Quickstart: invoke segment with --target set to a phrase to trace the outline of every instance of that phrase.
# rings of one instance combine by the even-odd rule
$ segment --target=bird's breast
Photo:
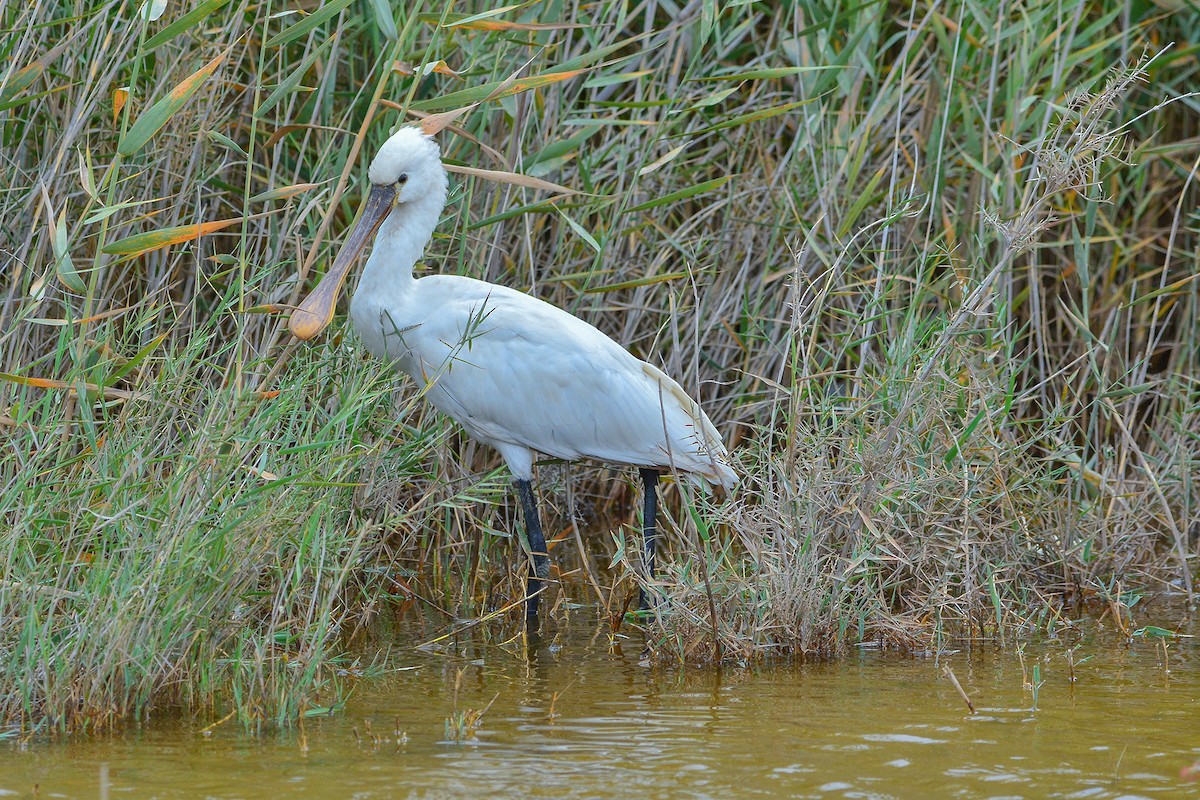
[[[408,318],[401,308],[393,308],[368,298],[361,298],[357,292],[351,302],[350,315],[354,329],[369,352],[376,357],[411,375],[415,364],[412,350],[404,336],[412,333],[420,327],[421,322]]]

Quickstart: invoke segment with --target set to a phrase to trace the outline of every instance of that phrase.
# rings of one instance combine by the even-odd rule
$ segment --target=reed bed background
[[[96,729],[178,706],[214,718],[232,710],[249,724],[285,722],[337,699],[355,631],[393,604],[477,615],[519,599],[518,514],[496,454],[471,443],[362,351],[342,318],[314,348],[288,341],[286,311],[315,282],[354,215],[369,155],[398,123],[484,98],[514,72],[519,77],[440,140],[447,162],[520,173],[572,188],[571,195],[459,177],[425,265],[530,290],[592,322],[697,394],[730,443],[745,480],[730,497],[668,491],[663,613],[647,623],[654,652],[665,662],[701,663],[785,654],[833,655],[858,642],[924,649],[958,637],[1005,637],[1063,622],[1063,606],[1095,601],[1123,627],[1140,595],[1193,592],[1197,560],[1197,187],[1196,9],[1185,4],[1033,3],[528,3],[506,9],[423,3],[204,0],[198,3],[4,3],[0,93],[0,265],[0,514],[0,715],[8,733]],[[638,541],[630,476],[590,465],[539,468],[557,567],[576,576],[552,597],[551,619],[577,602],[602,602],[616,617],[633,589]],[[516,610],[491,622],[507,633],[520,624]]]

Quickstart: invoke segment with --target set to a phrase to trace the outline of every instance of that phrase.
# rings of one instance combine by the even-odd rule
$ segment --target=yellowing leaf
[[[308,191],[320,185],[317,183],[301,183],[280,187],[263,192],[250,198],[250,203],[256,203],[265,202],[271,200],[290,198]]]
[[[446,163],[444,167],[449,172],[467,175],[497,182],[521,186],[527,188],[549,191],[565,194],[578,194],[579,192],[564,186],[540,179],[518,173],[482,169]]]
[[[45,73],[47,65],[53,63],[61,53],[74,43],[73,37],[67,37],[59,42],[47,52],[43,53],[38,59],[10,74],[7,80],[0,89],[0,110],[6,110],[36,99],[39,95],[18,99],[19,95]],[[6,55],[12,56],[6,48]]]
[[[114,89],[112,97],[113,105],[112,117],[114,127],[118,124],[120,115],[128,99],[129,93],[128,87],[121,87]]]
[[[411,108],[423,111],[456,108],[477,102],[509,96],[573,78],[587,71],[586,69],[573,69],[544,74],[520,79],[491,82],[432,98],[411,103]]]
[[[447,75],[455,77],[462,77],[460,73],[454,70],[443,60],[437,60],[437,61],[426,63],[421,67],[420,72],[422,77],[432,73]],[[397,73],[402,75],[411,76],[415,74],[417,70],[412,64],[404,61],[397,61],[393,63],[392,70]]]
[[[243,465],[243,469],[260,478],[267,481],[275,481],[279,479],[279,476],[275,473],[263,470],[247,465]]]
[[[674,159],[684,151],[690,145],[690,141],[674,148],[650,164],[641,168],[638,172],[639,177],[650,174],[657,170]]]
[[[0,373],[0,380],[4,380],[10,382],[35,388],[52,389],[64,389],[73,388],[73,384],[51,379],[40,378],[23,376],[5,373]]]
[[[0,380],[6,381],[35,388],[54,390],[68,390],[74,393],[81,387],[85,392],[102,393],[104,397],[111,399],[129,400],[134,399],[140,400],[145,399],[145,395],[126,390],[104,387],[91,383],[72,383],[51,379],[29,377],[5,373],[0,373]]]
[[[420,121],[419,126],[425,135],[431,136],[446,128],[455,120],[478,106],[478,102],[466,106],[443,112],[425,115]]]
[[[233,46],[231,46],[172,89],[169,93],[140,115],[122,138],[118,146],[118,152],[124,156],[132,155],[142,148],[186,103],[228,55]]]
[[[45,70],[45,65],[41,60],[37,60],[15,72],[0,92],[0,105],[6,104],[43,74]]]
[[[235,218],[167,228],[135,234],[110,243],[101,248],[104,253],[118,255],[136,255],[188,241],[242,223],[244,218]]]

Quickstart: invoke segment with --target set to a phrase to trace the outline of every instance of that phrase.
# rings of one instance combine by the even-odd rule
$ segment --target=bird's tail
[[[643,363],[643,370],[658,383],[663,401],[674,400],[681,411],[691,419],[690,445],[682,452],[674,452],[670,454],[677,467],[686,472],[692,480],[702,486],[704,481],[715,483],[731,491],[740,480],[732,467],[731,460],[718,431],[699,405],[682,388],[679,384],[659,369],[647,363]]]

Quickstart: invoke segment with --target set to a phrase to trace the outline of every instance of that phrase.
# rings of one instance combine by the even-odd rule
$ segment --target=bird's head
[[[379,190],[394,189],[394,203],[404,203],[419,199],[445,184],[445,173],[440,161],[440,150],[434,139],[415,127],[403,127],[391,136],[379,149],[368,170],[372,194]]]
[[[368,168],[369,192],[357,223],[323,279],[312,292],[294,311],[289,322],[290,331],[300,340],[311,339],[329,324],[343,283],[357,257],[396,207],[435,196],[443,203],[447,181],[438,146],[432,136],[453,117],[447,117],[415,127],[402,127],[382,145]]]

